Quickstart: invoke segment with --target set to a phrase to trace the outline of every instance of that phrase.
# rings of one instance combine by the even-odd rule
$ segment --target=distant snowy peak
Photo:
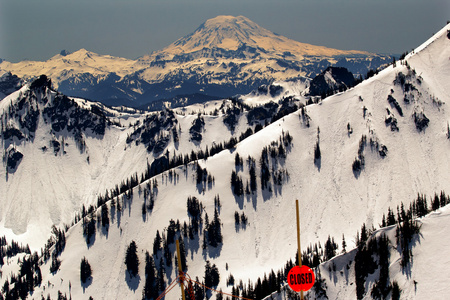
[[[243,47],[251,47],[257,49],[263,53],[268,53],[279,52],[280,56],[295,56],[299,58],[307,55],[320,56],[353,55],[369,55],[369,52],[357,51],[347,51],[312,45],[298,42],[272,32],[260,26],[247,18],[243,16],[234,17],[232,16],[218,16],[205,22],[194,32],[178,40],[164,49],[154,54],[157,55],[176,55],[196,52],[206,48],[219,48],[230,51],[235,51]]]
[[[336,65],[345,67],[355,74],[366,74],[369,68],[375,68],[392,61],[392,57],[359,51],[347,51],[312,45],[298,42],[272,32],[244,17],[219,16],[203,23],[198,29],[161,50],[134,60],[106,55],[102,55],[82,49],[72,53],[64,51],[43,62],[35,61],[25,61],[16,63],[4,62],[0,63],[0,68],[25,79],[34,79],[44,74],[51,78],[55,88],[67,95],[96,100],[109,105],[127,105],[137,107],[157,100],[178,98],[182,95],[200,94],[225,98],[240,94],[246,94],[262,85],[268,85],[276,81],[295,80],[304,77],[314,77],[330,65]]]
[[[78,74],[90,73],[94,76],[105,76],[111,73],[115,73],[120,76],[124,76],[138,69],[136,61],[107,55],[102,55],[83,49],[78,50],[78,51],[71,53],[64,50],[59,54],[52,57],[46,61],[24,61],[16,63],[12,63],[4,61],[1,65],[0,69],[9,70],[20,77],[27,79],[32,79],[44,74],[52,78],[55,87],[58,87],[60,82]]]
[[[226,48],[232,50],[236,50],[240,45],[245,44],[256,46],[255,38],[274,38],[283,41],[271,32],[265,29],[248,19],[242,16],[235,17],[229,16],[220,16],[208,20],[204,23],[193,33],[176,41],[174,45],[185,48],[182,50],[190,52],[198,50],[204,47],[215,47]]]

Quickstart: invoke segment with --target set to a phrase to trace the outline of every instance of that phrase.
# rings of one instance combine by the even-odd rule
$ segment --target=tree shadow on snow
[[[235,197],[235,201],[238,205],[240,210],[241,209],[242,210],[244,206],[244,196],[238,196],[233,193],[234,199]]]
[[[411,242],[408,247],[409,250],[411,251],[410,260],[404,268],[402,268],[402,274],[406,276],[408,280],[411,279],[412,271],[412,266],[414,262],[414,257],[412,253],[412,249],[418,244],[421,244],[421,238],[423,238],[423,235],[420,233],[414,235]],[[400,253],[402,252],[400,248]]]
[[[247,202],[250,202],[251,200],[252,205],[254,210],[256,211],[257,207],[257,192],[254,192],[250,194],[246,194]]]
[[[83,289],[83,293],[85,293],[85,290],[92,284],[93,278],[91,275],[89,278],[87,278],[85,283],[81,282],[81,279],[80,282]]]
[[[192,239],[188,238],[184,239],[185,244],[187,248],[187,254],[190,250],[191,255],[191,259],[195,258],[194,257],[194,253],[197,253],[199,249],[199,236],[198,234],[194,234],[194,239]]]
[[[262,196],[264,201],[270,200],[271,196],[272,198],[273,193],[271,184],[269,184],[267,188],[268,189],[263,189],[262,192]]]
[[[319,159],[314,159],[314,164],[317,168],[320,173],[321,165],[321,158],[317,158]]]
[[[128,286],[128,288],[134,292],[136,291],[139,286],[141,280],[139,274],[138,274],[135,276],[131,276],[129,272],[127,271],[125,271],[125,280]]]
[[[220,255],[222,249],[223,243],[219,243],[216,248],[209,245],[202,251],[203,257],[206,262],[208,256],[211,258],[218,258]]]

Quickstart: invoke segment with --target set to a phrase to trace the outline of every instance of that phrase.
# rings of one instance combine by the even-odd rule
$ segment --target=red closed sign
[[[297,292],[303,291],[307,291],[312,288],[313,284],[314,284],[315,278],[314,273],[312,269],[304,265],[300,267],[298,266],[293,267],[290,271],[289,271],[287,279],[289,285],[291,289]]]

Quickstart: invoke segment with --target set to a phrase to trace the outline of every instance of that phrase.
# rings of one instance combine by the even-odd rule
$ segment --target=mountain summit
[[[351,55],[358,54],[369,55],[369,52],[357,51],[345,51],[307,44],[298,42],[272,32],[260,26],[244,16],[219,16],[208,20],[204,23],[192,33],[178,40],[163,50],[163,52],[175,54],[196,52],[206,48],[218,48],[235,51],[244,46],[253,47],[263,49],[269,53],[279,52],[289,56],[288,52],[299,57],[306,55],[318,56]]]

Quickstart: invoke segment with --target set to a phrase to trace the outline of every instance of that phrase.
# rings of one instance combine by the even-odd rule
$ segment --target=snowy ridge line
[[[416,53],[418,53],[424,50],[433,43],[440,37],[445,34],[450,30],[450,24],[448,24],[442,28],[437,32],[434,34],[426,41],[419,46],[417,47],[404,58],[409,58],[415,54]]]

